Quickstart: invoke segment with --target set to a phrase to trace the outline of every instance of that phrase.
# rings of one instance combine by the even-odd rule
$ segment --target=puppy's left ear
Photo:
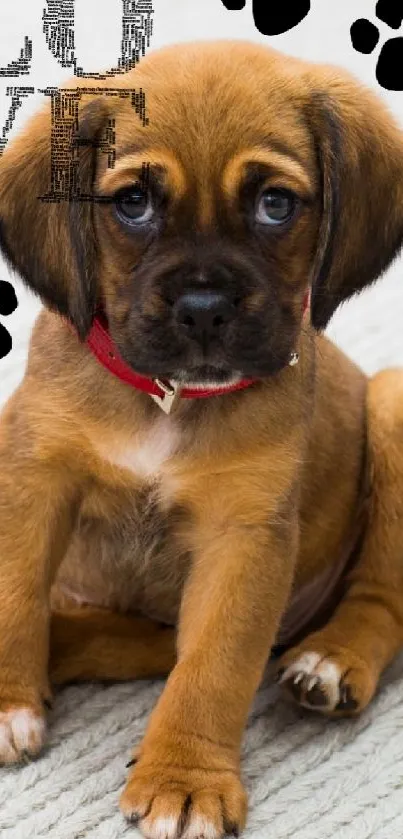
[[[312,286],[312,323],[316,329],[324,329],[339,304],[375,281],[388,267],[403,245],[403,134],[380,99],[349,77],[329,68],[318,70],[309,80],[312,93],[308,107],[308,118],[314,135],[320,173],[323,206],[318,250]]]
[[[52,150],[52,141],[60,146],[60,138],[54,137],[50,101],[44,109],[33,117],[19,136],[10,142],[0,160],[0,248],[11,268],[18,272],[28,287],[37,294],[45,305],[69,319],[83,340],[89,331],[97,303],[96,241],[93,220],[93,202],[89,200],[78,200],[74,195],[57,200],[43,200],[51,191],[51,169],[57,147]],[[63,138],[65,155],[71,154],[74,146],[76,163],[76,175],[81,193],[91,196],[95,176],[97,139],[106,121],[106,106],[100,98],[93,100],[83,97],[84,101],[79,110],[78,127],[67,127]],[[66,160],[65,173],[68,167]]]

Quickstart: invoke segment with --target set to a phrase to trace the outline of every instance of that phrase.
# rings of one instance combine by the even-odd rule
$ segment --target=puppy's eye
[[[139,225],[144,224],[150,221],[154,214],[154,210],[149,192],[136,185],[121,191],[115,196],[115,203],[117,214],[123,221],[132,225]]]
[[[276,226],[283,224],[290,220],[295,210],[296,202],[295,196],[287,190],[271,188],[266,190],[261,194],[257,204],[256,215],[256,221],[261,224]]]

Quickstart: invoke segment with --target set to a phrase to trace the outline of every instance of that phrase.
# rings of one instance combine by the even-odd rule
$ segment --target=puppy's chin
[[[221,366],[210,364],[191,365],[186,368],[144,364],[139,364],[137,358],[135,364],[122,352],[122,357],[134,372],[152,379],[158,379],[171,382],[175,386],[195,389],[199,388],[212,389],[235,385],[245,379],[264,379],[273,377],[289,366],[292,353],[288,353],[286,357],[281,359],[277,357],[263,364],[244,365],[241,369],[228,366]]]
[[[189,358],[189,353],[179,353],[185,357],[178,359],[173,352],[172,361],[167,353],[167,358],[161,359],[159,346],[157,352],[145,351],[144,345],[134,346],[114,339],[120,355],[127,365],[140,375],[154,379],[167,380],[180,387],[197,388],[219,388],[233,385],[244,379],[260,379],[269,378],[279,373],[289,365],[293,349],[292,345],[279,348],[276,352],[272,351],[259,358],[250,357],[251,353],[240,351],[232,357],[225,358],[222,352],[210,359],[200,358],[202,352],[192,353],[193,357]]]
[[[218,388],[225,386],[230,386],[237,383],[243,378],[241,373],[211,365],[206,364],[191,369],[178,371],[171,380],[173,384],[194,389],[211,388],[211,389]]]
[[[177,371],[172,375],[166,377],[174,384],[181,387],[196,388],[219,388],[236,384],[244,379],[264,379],[273,377],[290,366],[290,362],[293,354],[290,352],[283,358],[276,358],[271,360],[265,364],[257,365],[250,365],[246,368],[237,370],[229,368],[205,364],[199,366]]]

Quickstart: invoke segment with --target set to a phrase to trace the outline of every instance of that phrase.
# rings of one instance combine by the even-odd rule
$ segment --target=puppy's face
[[[213,69],[197,56],[190,81],[181,77],[169,84],[151,73],[144,86],[150,124],[142,129],[134,112],[125,109],[115,115],[116,145],[116,168],[98,170],[95,192],[108,202],[96,204],[97,238],[101,252],[99,281],[104,290],[110,329],[123,356],[139,373],[189,382],[224,381],[243,376],[268,376],[287,364],[295,346],[302,319],[302,300],[309,283],[321,215],[321,187],[313,143],[299,111],[283,93],[274,72],[270,81],[271,95],[260,84],[266,79],[250,74],[248,78],[226,59]]]
[[[225,382],[241,377],[267,377],[287,365],[298,339],[306,290],[312,287],[312,322],[316,328],[324,327],[339,303],[374,280],[388,265],[403,241],[403,145],[400,133],[379,101],[349,78],[330,69],[311,66],[262,47],[240,42],[181,45],[151,54],[134,71],[105,82],[106,87],[143,90],[148,120],[142,121],[129,99],[85,92],[81,97],[78,134],[72,133],[72,142],[80,149],[80,188],[94,197],[92,202],[40,203],[37,197],[48,192],[51,162],[51,129],[49,109],[31,122],[24,135],[8,147],[0,163],[0,215],[3,251],[44,302],[71,319],[82,339],[88,332],[97,306],[104,306],[110,330],[123,358],[141,374],[189,383]],[[102,136],[114,120],[116,159],[112,169],[102,151]]]

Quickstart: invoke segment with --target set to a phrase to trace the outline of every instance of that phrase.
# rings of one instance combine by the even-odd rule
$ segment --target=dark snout
[[[212,342],[218,338],[222,339],[225,335],[226,326],[235,318],[237,309],[237,298],[227,294],[208,290],[185,292],[179,297],[174,306],[174,315],[178,328],[182,333],[202,346],[205,352]]]
[[[133,277],[133,303],[129,316],[122,325],[111,323],[112,334],[122,356],[137,372],[146,375],[191,382],[223,382],[238,377],[251,377],[270,375],[285,366],[295,347],[297,322],[290,307],[284,304],[280,297],[281,279],[272,263],[268,282],[267,260],[255,252],[245,253],[231,245],[230,253],[222,244],[221,249],[211,247],[208,254],[189,253],[181,246],[171,251],[149,253]]]

